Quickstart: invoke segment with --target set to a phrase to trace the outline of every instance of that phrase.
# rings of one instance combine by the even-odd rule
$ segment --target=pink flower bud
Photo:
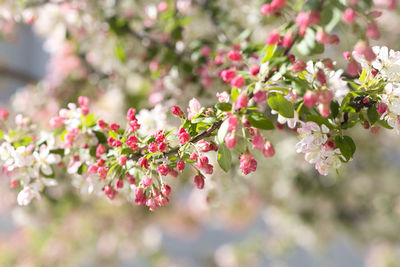
[[[246,94],[245,93],[241,93],[237,98],[234,105],[234,109],[239,109],[247,107],[249,99],[248,98]]]
[[[199,189],[203,189],[204,187],[204,176],[200,174],[199,174],[195,176],[193,181],[197,188]]]
[[[162,185],[161,189],[161,193],[166,197],[169,197],[171,191],[171,187],[169,185],[163,184],[165,185]]]
[[[280,38],[280,34],[278,30],[273,30],[267,37],[265,41],[266,44],[268,45],[272,45],[277,44]]]
[[[0,119],[4,120],[8,120],[7,119],[9,116],[9,112],[5,109],[0,109]]]
[[[96,157],[98,158],[105,153],[106,153],[106,148],[101,144],[99,144],[96,149]]]
[[[352,61],[348,63],[347,67],[347,71],[350,76],[354,77],[358,75],[359,71],[359,66],[357,62],[356,61]]]
[[[330,117],[328,116],[332,113],[331,112],[329,104],[324,103],[320,103],[318,106],[318,110],[321,115],[325,118]]]
[[[234,148],[237,143],[237,137],[234,132],[230,132],[226,134],[225,139],[226,146],[229,148]]]
[[[345,51],[344,53],[343,51],[343,56],[346,60],[350,60],[351,56],[351,52],[347,51]]]
[[[180,144],[184,144],[188,142],[190,140],[190,136],[184,128],[180,128],[178,135],[178,137]]]
[[[209,57],[212,51],[211,51],[210,47],[209,47],[205,45],[203,45],[200,49],[200,53],[205,57]]]
[[[110,129],[115,132],[118,132],[120,128],[120,126],[116,123],[111,123],[110,125]]]
[[[288,32],[284,35],[284,36],[282,40],[282,44],[286,49],[290,48],[294,40],[294,36],[292,32],[290,31]]]
[[[140,159],[139,157],[138,164],[139,164],[141,168],[148,169],[149,165],[148,161],[146,157],[141,157]]]
[[[172,113],[176,116],[181,117],[183,114],[182,110],[177,106],[173,106],[171,109]]]
[[[331,104],[329,103],[333,100],[334,96],[335,95],[331,92],[333,91],[328,90],[322,90],[318,92],[318,98],[321,103],[322,103]]]
[[[227,55],[230,60],[235,61],[240,61],[242,58],[242,56],[240,52],[236,50],[232,50],[227,54],[229,55]]]
[[[248,153],[245,153],[239,158],[240,166],[239,166],[242,171],[244,175],[246,175],[250,173],[255,171],[257,168],[257,162],[254,158],[254,156]]]
[[[261,6],[260,13],[263,15],[269,15],[273,13],[274,11],[274,9],[271,4],[264,4]]]
[[[254,76],[258,74],[260,69],[260,67],[256,65],[254,66],[252,66],[249,71],[250,71],[250,74]]]
[[[304,29],[308,27],[311,21],[310,14],[305,12],[299,12],[296,18],[296,23],[299,27]]]
[[[240,76],[238,76],[234,77],[231,81],[231,86],[234,87],[240,88],[241,87],[245,85],[245,80],[244,78]]]
[[[127,114],[126,116],[129,122],[132,121],[136,120],[136,109],[131,107],[131,108],[128,109]]]
[[[177,170],[180,171],[184,170],[185,166],[185,161],[184,160],[180,160],[177,164]]]
[[[369,38],[377,40],[381,37],[380,32],[376,23],[373,22],[368,25],[366,32],[366,34]]]
[[[267,143],[266,141],[263,149],[263,153],[264,157],[269,158],[269,157],[273,157],[275,155],[275,151],[273,146],[268,140]]]
[[[99,127],[103,130],[105,130],[107,127],[107,122],[106,124],[103,120],[99,120],[97,123]]]
[[[299,60],[293,64],[291,68],[291,70],[297,72],[301,72],[305,70],[306,69],[306,65],[303,61]]]
[[[157,168],[157,170],[160,175],[164,176],[168,175],[169,171],[169,170],[168,166],[164,163],[160,165]]]
[[[116,188],[123,188],[124,184],[123,180],[120,178],[118,180],[117,178],[116,185],[115,183]]]
[[[58,128],[62,126],[63,126],[65,118],[63,117],[57,116],[50,118],[50,126],[54,128]],[[0,116],[1,118],[1,113]]]
[[[84,96],[79,96],[78,99],[78,104],[82,107],[87,107],[89,104],[89,98]]]
[[[321,13],[315,10],[312,10],[310,13],[310,24],[317,24],[319,23],[321,18],[320,14]]]
[[[98,166],[96,165],[93,165],[89,166],[87,173],[88,171],[88,174],[93,174],[97,173]]]
[[[229,82],[236,76],[235,71],[234,69],[227,69],[222,71],[221,71],[220,75],[223,81],[225,82]]]
[[[364,41],[358,41],[354,48],[354,52],[360,55],[363,55],[367,61],[373,61],[376,57],[375,53],[373,51],[369,45]]]
[[[149,144],[148,147],[148,151],[151,153],[153,153],[157,152],[158,148],[158,147],[157,143],[153,142]]]
[[[347,23],[352,24],[354,21],[356,16],[356,12],[352,8],[348,8],[345,10],[344,11],[342,15],[342,20]]]
[[[119,159],[119,162],[120,166],[125,166],[126,165],[127,157],[126,155],[121,155]]]
[[[286,0],[272,0],[271,5],[274,9],[280,9],[284,7],[286,3]]]
[[[372,126],[370,130],[371,132],[371,133],[375,135],[379,133],[380,127],[378,126],[373,126],[373,128]]]
[[[307,90],[303,97],[304,105],[308,107],[309,108],[311,108],[317,104],[319,97],[316,93],[310,90]]]
[[[136,180],[133,176],[128,173],[126,175],[126,180],[131,184],[137,185],[136,184]]]
[[[254,94],[253,99],[256,103],[262,103],[266,101],[267,97],[267,96],[266,92],[265,92],[261,90],[259,91],[258,91]]]
[[[142,183],[143,187],[147,187],[151,186],[152,182],[152,178],[149,176],[145,175],[145,176],[142,181]]]
[[[388,105],[383,102],[380,102],[377,109],[377,112],[382,115],[383,114],[388,110]]]
[[[322,70],[318,70],[316,74],[316,78],[319,82],[321,85],[325,85],[326,83],[326,76],[324,71]]]
[[[254,149],[261,150],[263,150],[265,141],[264,141],[263,137],[259,134],[258,134],[256,135],[255,135],[252,141],[252,145]]]
[[[238,125],[238,118],[235,116],[230,116],[228,120],[228,129],[229,131],[233,131],[237,129]]]
[[[158,146],[158,150],[161,152],[164,152],[165,151],[167,147],[167,143],[163,142],[160,142]]]
[[[163,1],[159,3],[157,7],[158,12],[161,13],[165,12],[168,8],[168,3],[165,1]]]

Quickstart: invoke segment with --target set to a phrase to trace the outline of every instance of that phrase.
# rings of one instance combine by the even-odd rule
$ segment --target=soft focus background
[[[167,207],[152,213],[145,208],[93,196],[80,196],[78,190],[67,186],[51,194],[52,198],[39,200],[27,207],[16,207],[16,191],[10,190],[7,178],[0,178],[0,266],[247,266],[400,266],[400,140],[397,134],[383,130],[376,136],[356,126],[352,134],[357,145],[356,158],[337,172],[323,178],[295,152],[296,135],[289,131],[278,132],[269,136],[277,151],[274,158],[260,162],[258,172],[247,177],[241,177],[235,169],[227,175],[218,169],[208,182],[204,191],[195,190],[185,176],[172,183],[179,186]],[[61,106],[74,99],[82,92],[92,92],[96,102],[94,112],[106,118],[122,118],[127,106],[148,108],[140,113],[142,117],[149,118],[149,123],[170,123],[163,115],[169,102],[185,88],[185,94],[176,101],[183,103],[197,94],[206,102],[215,95],[216,88],[207,86],[208,77],[202,77],[202,81],[184,80],[179,69],[170,68],[164,73],[144,74],[140,61],[133,59],[123,64],[115,59],[115,48],[109,56],[107,46],[118,41],[98,33],[96,24],[88,26],[91,40],[81,39],[82,50],[94,49],[88,60],[98,67],[88,76],[80,72],[83,62],[68,53],[69,47],[58,42],[56,20],[49,15],[33,27],[13,25],[12,35],[0,42],[0,105],[31,115],[44,124]],[[226,28],[228,36],[237,36],[244,24],[255,28],[252,38],[262,40],[270,28],[261,26],[256,0],[244,5],[241,1],[220,1],[225,8],[234,3],[236,7],[228,17],[239,25],[228,27],[229,19],[220,25]],[[180,1],[182,11],[191,14],[194,18],[184,36],[187,42],[212,38],[207,30],[216,20],[197,9],[194,1]],[[400,18],[394,10],[386,13],[379,21],[382,31],[382,39],[377,43],[399,50]],[[337,59],[339,67],[344,67],[341,52],[352,48],[352,35],[348,34],[339,47],[332,47],[325,52],[327,57]],[[125,40],[133,53],[140,53],[142,41]],[[50,5],[47,10],[55,17],[60,16]],[[201,82],[207,90],[195,87]],[[147,10],[147,15],[151,18],[153,10]],[[68,20],[74,21],[73,13]],[[88,41],[94,42],[84,48]],[[125,56],[116,51],[120,58]]]

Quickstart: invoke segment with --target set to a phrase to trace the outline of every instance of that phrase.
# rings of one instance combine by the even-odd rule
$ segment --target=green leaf
[[[93,114],[89,114],[85,116],[82,116],[81,119],[82,126],[87,128],[96,125],[97,121],[97,119],[96,119],[94,114],[92,113]]]
[[[232,109],[232,104],[230,103],[218,103],[214,106],[216,106],[216,108],[222,111],[231,111]]]
[[[247,118],[251,125],[259,129],[268,130],[273,130],[274,128],[274,126],[271,120],[265,117],[263,114],[259,113],[251,113]]]
[[[373,105],[374,106],[370,106],[367,111],[367,115],[370,123],[372,125],[378,120],[380,115],[379,114],[377,111],[375,106]]]
[[[225,120],[222,124],[218,131],[217,138],[217,140],[219,144],[223,144],[224,143],[224,139],[228,131],[229,124],[228,120]]]
[[[367,71],[364,69],[363,69],[361,74],[359,78],[360,81],[363,82],[364,82],[367,76]]]
[[[109,132],[109,136],[116,139],[118,138],[118,133],[110,130]]]
[[[53,154],[57,154],[61,156],[62,158],[64,155],[64,149],[60,148],[56,149],[54,149],[50,150],[50,153]]]
[[[3,139],[4,135],[4,133],[1,129],[0,131],[0,139]]]
[[[264,59],[263,58],[262,63],[264,63],[269,60],[273,57],[276,46],[277,45],[268,45],[266,48],[266,53]]]
[[[355,144],[351,137],[347,136],[343,136],[343,137],[338,135],[338,136],[335,137],[335,146],[339,148],[341,153],[346,160],[347,161],[349,161],[354,154],[356,149],[356,148]]]
[[[355,112],[355,109],[353,107],[349,106],[351,99],[357,96],[357,94],[353,92],[350,92],[343,98],[339,112]]]
[[[382,120],[378,120],[378,124],[383,127],[387,129],[391,129],[390,130],[394,128],[390,126],[387,122],[388,121]]]
[[[332,100],[334,101],[331,101],[330,106],[331,112],[331,116],[332,118],[336,118],[338,116],[339,112],[339,105],[337,101],[336,100]]]
[[[119,165],[119,163],[115,163],[110,169],[107,175],[107,177],[111,180],[116,179],[114,178],[119,178],[122,174],[123,173],[123,169],[122,166]]]
[[[121,44],[117,44],[114,48],[114,52],[117,57],[121,62],[125,62],[126,60],[126,54],[124,48]]]
[[[233,89],[232,87],[231,93],[231,97],[233,102],[235,102],[238,96],[239,96],[239,92],[237,88],[235,86]]]
[[[322,21],[321,21],[324,26],[325,31],[329,33],[330,32],[335,28],[337,24],[341,21],[342,13],[341,9],[336,5],[336,1],[331,1],[332,3],[325,7],[322,12],[321,17]]]
[[[231,153],[227,146],[225,144],[221,144],[219,147],[218,151],[217,160],[219,164],[220,167],[226,172],[230,171],[232,159]]]
[[[268,97],[268,102],[270,106],[273,110],[275,110],[281,115],[286,118],[293,118],[294,116],[294,109],[293,104],[286,99],[282,94],[278,93],[270,93]]]
[[[107,143],[107,139],[106,135],[102,132],[100,131],[93,131],[97,138],[100,144],[101,143]]]

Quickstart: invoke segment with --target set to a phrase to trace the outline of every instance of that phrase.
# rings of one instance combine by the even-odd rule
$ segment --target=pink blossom
[[[206,174],[212,174],[213,172],[213,165],[209,164],[209,161],[207,156],[201,156],[196,160],[198,161],[194,164],[195,166]]]
[[[161,193],[166,197],[169,197],[171,191],[171,187],[169,185],[163,184],[165,185],[162,185],[161,189]]]
[[[136,109],[131,107],[131,108],[128,109],[126,116],[129,122],[132,121],[136,120]]]
[[[329,90],[322,90],[318,92],[318,98],[321,103],[323,103],[330,104],[330,103],[333,99],[334,98],[334,94]]]
[[[203,109],[200,103],[196,98],[192,98],[189,102],[189,106],[187,110],[188,112],[188,118],[190,121],[193,117],[202,112]]]
[[[351,52],[347,51],[345,51],[344,53],[343,51],[343,56],[346,60],[350,60],[351,56]]]
[[[100,167],[97,169],[97,173],[100,177],[100,178],[104,180],[107,176],[108,170],[108,169],[104,167]]]
[[[305,12],[299,12],[296,18],[296,22],[297,26],[299,26],[303,31],[309,26],[311,18],[310,19],[310,14]]]
[[[97,165],[93,165],[89,166],[87,173],[88,171],[88,174],[93,174],[97,173],[98,167]]]
[[[126,143],[132,150],[137,151],[138,149],[138,144],[137,146],[138,140],[136,136],[129,136],[127,140],[126,139]]]
[[[124,184],[123,180],[120,178],[118,180],[117,178],[116,185],[115,183],[116,188],[123,188]]]
[[[229,102],[230,97],[228,93],[225,91],[224,91],[221,93],[217,92],[216,95],[218,99],[219,102],[224,103]]]
[[[239,160],[240,164],[240,169],[242,170],[243,174],[247,175],[248,174],[255,171],[257,168],[257,162],[254,158],[254,156],[248,153],[246,153],[242,155]]]
[[[165,1],[163,1],[159,3],[157,7],[158,12],[161,13],[165,12],[168,8],[168,3]]]
[[[102,120],[98,120],[97,125],[103,130],[105,130],[107,127],[107,123],[106,123]]]
[[[205,57],[209,57],[212,51],[211,50],[209,46],[203,45],[200,49],[200,53]]]
[[[249,100],[247,95],[244,92],[240,94],[237,98],[234,105],[234,109],[239,109],[247,107],[248,103]]]
[[[288,32],[284,35],[284,36],[282,40],[282,44],[286,49],[290,48],[294,40],[294,36],[292,32],[290,31]]]
[[[237,137],[235,133],[234,132],[230,132],[226,134],[225,139],[226,146],[229,148],[234,148],[237,143]]]
[[[364,41],[358,41],[354,48],[354,52],[359,55],[363,55],[367,61],[373,61],[376,57],[375,53],[373,51],[369,45]]]
[[[317,10],[312,10],[310,13],[310,24],[318,24],[320,21],[321,15],[320,17],[320,12],[316,11]]]

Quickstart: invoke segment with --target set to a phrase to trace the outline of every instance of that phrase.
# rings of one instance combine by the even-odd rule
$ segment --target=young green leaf
[[[278,93],[270,93],[268,97],[268,103],[273,110],[275,110],[281,115],[286,118],[293,118],[294,116],[294,109],[293,104],[286,99],[282,94]]]
[[[259,129],[268,130],[273,130],[274,128],[274,126],[271,120],[265,117],[263,114],[259,113],[250,113],[247,118],[251,125]]]
[[[222,124],[218,131],[217,138],[217,140],[219,144],[223,144],[224,142],[225,137],[228,131],[229,124],[228,120],[225,120]]]
[[[356,148],[354,142],[351,137],[347,136],[343,136],[343,137],[338,135],[338,136],[335,137],[335,146],[339,148],[341,153],[346,160],[347,161],[349,161],[355,152]]]
[[[230,171],[232,159],[231,153],[229,149],[225,144],[221,144],[219,147],[218,151],[217,160],[221,169],[222,169],[226,172]]]

